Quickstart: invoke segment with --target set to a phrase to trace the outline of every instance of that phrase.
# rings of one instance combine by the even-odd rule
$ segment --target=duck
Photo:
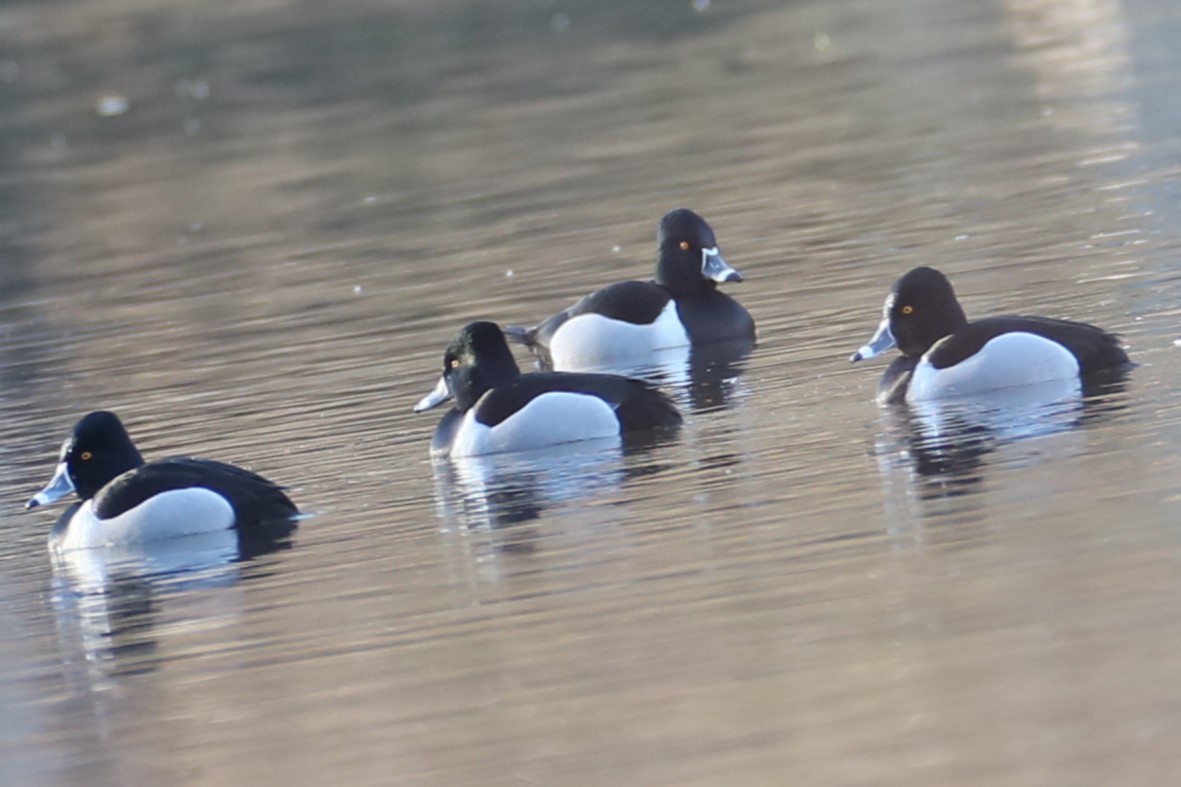
[[[1007,315],[968,320],[946,275],[931,267],[916,267],[896,280],[885,300],[882,321],[871,339],[851,356],[852,363],[868,359],[897,346],[901,354],[884,372],[876,392],[881,403],[928,401],[974,395],[1008,387],[1064,381],[1083,381],[1100,373],[1127,369],[1131,363],[1117,336],[1096,326],[1080,322],[1036,316]]]
[[[454,405],[439,422],[431,443],[431,455],[438,457],[461,457],[533,450],[550,446],[678,426],[683,420],[672,400],[647,382],[613,374],[561,372],[539,372],[522,374],[499,324],[478,320],[465,326],[448,346],[443,357],[443,372],[434,389],[416,404],[413,412],[420,413],[453,399]]]
[[[755,337],[755,323],[749,312],[734,299],[718,290],[719,283],[742,282],[743,276],[722,258],[713,230],[703,218],[691,210],[680,207],[667,213],[660,222],[655,277],[650,281],[623,281],[601,288],[533,327],[510,325],[504,329],[510,339],[548,360],[554,370],[575,370],[608,366],[617,359],[639,357],[659,350]]]
[[[49,536],[49,547],[56,552],[144,543],[235,528],[242,543],[259,536],[280,537],[293,531],[299,512],[282,487],[250,471],[229,464],[192,457],[173,457],[146,463],[120,419],[111,411],[93,411],[80,419],[63,442],[55,472],[47,485],[26,503],[27,510],[50,504],[74,491],[79,500],[60,517]]]

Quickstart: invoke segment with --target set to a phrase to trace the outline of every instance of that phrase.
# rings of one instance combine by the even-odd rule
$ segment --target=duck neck
[[[465,411],[474,406],[485,393],[494,388],[511,382],[521,375],[515,360],[506,345],[503,354],[498,353],[481,359],[477,365],[463,368],[451,386],[458,410]]]
[[[674,293],[681,294],[692,294],[712,292],[717,289],[717,284],[701,275],[697,261],[682,259],[683,256],[691,253],[678,250],[668,251],[662,250],[657,261],[655,279],[655,283]],[[696,270],[695,274],[688,277],[678,276],[677,271]]]
[[[924,355],[935,343],[959,330],[968,324],[966,316],[958,301],[953,301],[940,307],[940,311],[927,323],[927,327],[917,336],[915,341],[904,343],[899,340],[899,349],[907,356],[918,357]]]

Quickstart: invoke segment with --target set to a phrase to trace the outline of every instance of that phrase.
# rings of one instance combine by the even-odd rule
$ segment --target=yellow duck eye
[[[901,310],[904,315],[908,315],[912,314],[914,310],[911,305],[904,305]]]
[[[459,367],[461,363],[459,359],[452,359],[449,363],[449,368],[455,369]]]
[[[92,457],[92,453],[88,451],[83,451],[80,455],[80,459],[83,461],[89,461]]]
[[[679,248],[686,251],[690,249],[690,243],[687,241],[680,241]]]

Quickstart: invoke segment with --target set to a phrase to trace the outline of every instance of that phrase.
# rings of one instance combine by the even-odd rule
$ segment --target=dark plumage
[[[213,490],[228,500],[235,512],[236,526],[241,527],[264,521],[297,516],[299,512],[280,486],[248,470],[216,461],[187,457],[171,457],[146,464],[120,475],[101,488],[94,498],[94,513],[101,519],[108,519],[119,515],[161,492],[179,488],[201,487]]]
[[[1033,316],[1006,315],[979,319],[968,323],[932,348],[927,355],[928,361],[937,369],[950,367],[977,353],[989,341],[1004,333],[1019,332],[1032,333],[1049,339],[1068,349],[1078,360],[1081,376],[1129,363],[1129,359],[1120,344],[1118,337],[1090,324],[1065,320]]]
[[[115,413],[96,411],[80,419],[62,445],[57,472],[49,484],[28,503],[29,508],[50,503],[74,491],[83,505],[58,522],[53,538],[64,539],[71,527],[87,529],[87,535],[74,534],[71,544],[102,545],[104,525],[129,514],[135,521],[120,521],[117,538],[151,540],[168,531],[200,532],[201,522],[197,522],[187,531],[172,521],[160,522],[140,516],[140,506],[166,493],[198,489],[213,492],[232,508],[233,526],[240,534],[264,532],[275,538],[293,530],[298,510],[279,486],[250,471],[219,462],[195,458],[176,457],[146,463]]]
[[[1090,324],[1035,316],[1006,315],[968,321],[951,284],[941,272],[929,267],[917,267],[896,280],[886,299],[882,323],[873,338],[851,358],[856,361],[873,356],[896,345],[902,354],[885,371],[878,388],[878,400],[891,401],[906,397],[914,372],[921,364],[931,372],[950,370],[978,356],[995,339],[1012,334],[1027,335],[1047,340],[1070,353],[1077,363],[1077,375],[1085,381],[1090,376],[1128,366],[1130,361],[1116,336]],[[1007,358],[1010,365],[1021,359]]]
[[[462,430],[485,429],[493,432],[540,397],[553,393],[574,394],[592,398],[608,405],[617,419],[617,433],[631,432],[678,425],[682,419],[674,404],[663,394],[645,382],[616,375],[555,372],[522,375],[500,329],[492,322],[474,322],[465,327],[445,351],[443,375],[434,391],[418,403],[414,410],[421,412],[453,397],[456,406],[444,416],[436,430],[431,449],[437,453],[448,453]],[[538,424],[534,434],[527,434],[523,440],[530,448],[545,443],[544,425]],[[563,436],[577,432],[577,424],[566,423]],[[530,426],[513,423],[513,428],[529,430]],[[571,417],[577,419],[579,414],[571,410]],[[604,436],[590,433],[587,438]]]
[[[748,312],[733,299],[717,290],[718,282],[739,282],[743,277],[721,258],[713,231],[701,217],[688,209],[677,209],[666,214],[661,221],[658,237],[658,254],[655,277],[650,281],[628,281],[609,285],[584,297],[571,306],[534,327],[508,326],[504,331],[509,338],[544,353],[550,349],[559,333],[574,318],[591,315],[635,326],[653,326],[671,300],[675,302],[677,317],[683,329],[679,345],[703,343],[754,336],[754,323]],[[581,349],[587,354],[616,349],[591,346]]]

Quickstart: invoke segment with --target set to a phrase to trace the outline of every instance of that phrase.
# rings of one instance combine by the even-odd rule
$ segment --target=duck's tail
[[[503,328],[503,333],[508,341],[532,348],[536,345],[537,326],[532,327],[517,325],[508,325]]]

